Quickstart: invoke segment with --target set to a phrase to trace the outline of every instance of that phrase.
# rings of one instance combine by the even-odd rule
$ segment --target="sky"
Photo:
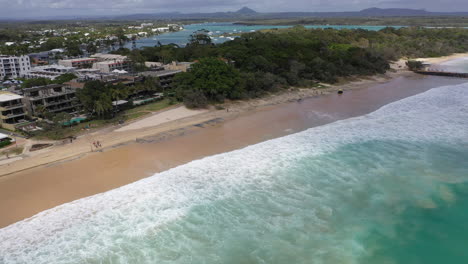
[[[244,6],[247,6],[259,12],[309,11],[314,12],[343,11],[356,11],[370,7],[389,8],[402,8],[425,9],[429,11],[468,11],[468,0],[0,0],[0,18],[14,18],[68,16],[118,15],[123,14],[175,12],[189,13],[225,11],[234,11]]]

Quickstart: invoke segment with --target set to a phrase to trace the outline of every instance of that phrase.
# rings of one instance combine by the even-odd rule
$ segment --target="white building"
[[[158,28],[153,28],[152,31],[155,32],[167,32],[169,31],[169,27],[160,27]]]
[[[129,72],[131,69],[131,65],[130,61],[126,60],[114,60],[112,61],[103,61],[94,63],[93,66],[94,69],[99,69],[100,72],[105,73],[111,73],[115,71],[113,70],[124,71]]]
[[[74,73],[76,68],[72,67],[68,67],[60,65],[47,65],[43,66],[33,67],[30,71],[26,73],[25,77],[28,78],[47,78],[51,80],[53,80],[59,76],[66,73]]]
[[[0,55],[0,79],[7,78],[14,78],[23,77],[31,68],[30,60],[28,56],[16,56]]]
[[[59,59],[58,64],[66,67],[73,67],[81,69],[84,68],[91,68],[93,63],[98,61],[97,60],[96,58],[78,58],[76,59],[60,60]]]
[[[114,54],[97,53],[93,55],[91,55],[91,58],[93,58],[97,59],[97,62],[106,61],[123,60],[127,60],[127,57],[122,55]]]

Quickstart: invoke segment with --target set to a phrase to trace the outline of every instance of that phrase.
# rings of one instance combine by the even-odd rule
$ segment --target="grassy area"
[[[137,112],[141,112],[148,111],[153,112],[161,110],[170,106],[171,106],[170,100],[168,99],[165,99],[158,101],[144,105],[133,108],[125,111],[125,114],[129,115]]]
[[[5,141],[0,142],[0,149],[8,146],[12,144],[11,140],[7,138],[7,140]]]
[[[166,99],[140,106],[127,110],[121,112],[117,114],[114,118],[108,119],[97,119],[84,122],[74,125],[70,127],[65,127],[57,128],[41,132],[34,136],[38,139],[50,139],[57,140],[66,138],[71,136],[75,136],[82,133],[88,129],[98,129],[103,128],[107,126],[114,125],[118,124],[121,120],[125,121],[129,121],[141,117],[150,113],[158,111],[168,107],[172,105],[169,99]]]
[[[17,147],[13,148],[0,152],[0,156],[7,156],[5,155],[13,156],[20,155],[23,151],[23,147]]]
[[[126,120],[131,120],[136,119],[143,116],[150,114],[149,112],[137,112],[133,113],[129,113],[124,116],[128,119]]]

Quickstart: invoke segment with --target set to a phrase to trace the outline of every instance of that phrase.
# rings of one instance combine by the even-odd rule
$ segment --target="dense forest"
[[[175,87],[178,99],[183,100],[188,106],[199,107],[211,102],[221,102],[224,98],[232,99],[256,97],[268,92],[291,86],[310,86],[317,82],[334,82],[340,77],[355,75],[371,75],[384,72],[389,69],[389,62],[404,57],[435,57],[468,50],[468,29],[386,28],[379,31],[362,30],[306,29],[302,26],[297,26],[291,29],[272,30],[244,34],[232,41],[217,45],[210,44],[210,37],[201,33],[194,35],[187,46],[163,45],[130,51],[125,49],[118,50],[117,53],[129,55],[136,64],[146,61],[161,61],[167,63],[171,61],[188,61],[199,60],[191,72],[182,74],[176,78]]]

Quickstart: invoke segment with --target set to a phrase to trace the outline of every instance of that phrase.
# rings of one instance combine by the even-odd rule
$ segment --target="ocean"
[[[0,263],[249,263],[301,263],[334,264],[375,263],[394,264],[467,263],[468,259],[465,242],[468,232],[468,83],[437,88],[387,105],[369,114],[339,121],[233,151],[197,160],[114,190],[75,201],[43,212],[31,218],[0,229]]]
[[[281,25],[237,25],[233,23],[222,22],[216,22],[212,23],[204,23],[184,25],[184,29],[177,32],[164,33],[160,35],[137,39],[135,44],[137,48],[146,47],[153,47],[157,45],[159,40],[161,44],[165,45],[173,43],[184,47],[189,41],[190,35],[199,30],[208,30],[213,37],[212,40],[213,43],[222,43],[230,40],[229,38],[231,33],[235,34],[252,32],[264,29],[280,28],[289,28],[293,26]],[[385,26],[348,25],[306,25],[305,28],[312,28],[323,29],[327,28],[340,29],[363,29],[376,31],[385,28]],[[129,42],[125,44],[125,48],[132,48],[133,44]],[[402,26],[393,26],[396,28],[400,28]]]

